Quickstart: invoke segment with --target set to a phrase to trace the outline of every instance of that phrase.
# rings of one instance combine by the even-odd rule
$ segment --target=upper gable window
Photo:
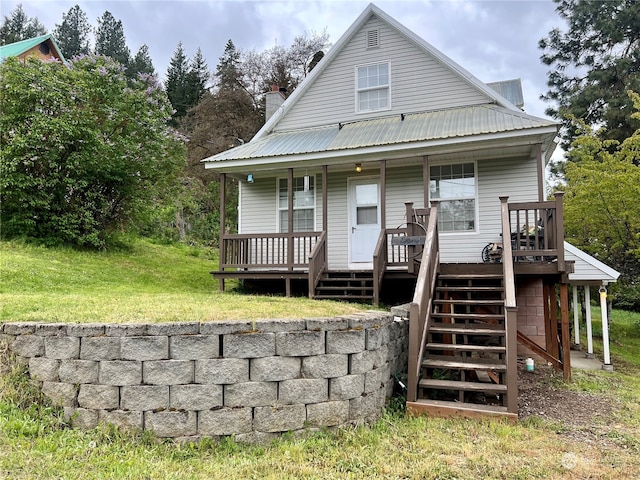
[[[365,112],[378,110],[382,110],[390,108],[390,62],[356,67],[357,100],[357,112]]]

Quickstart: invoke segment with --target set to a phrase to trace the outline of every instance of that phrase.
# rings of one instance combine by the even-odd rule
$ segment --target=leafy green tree
[[[136,54],[131,61],[128,68],[128,72],[136,73],[155,74],[155,69],[152,62],[151,55],[150,57],[148,46],[145,44],[140,47],[140,48]]]
[[[0,195],[2,231],[5,236],[20,235],[97,248],[104,248],[112,232],[135,225],[138,218],[143,217],[152,205],[163,200],[163,192],[169,191],[178,172],[184,168],[184,145],[180,137],[167,127],[171,107],[161,86],[152,76],[142,75],[138,80],[128,81],[118,63],[107,57],[89,55],[72,60],[67,64],[29,60],[25,65],[12,57],[0,65],[0,108],[3,113],[0,119]]]
[[[634,107],[626,94],[627,90],[640,91],[640,3],[636,0],[616,0],[598,1],[576,0],[553,0],[557,5],[556,10],[562,19],[566,20],[568,27],[565,31],[555,28],[538,44],[544,52],[540,59],[551,68],[548,75],[548,93],[541,98],[556,104],[547,109],[547,113],[563,122],[563,148],[568,149],[576,134],[571,125],[570,117],[579,118],[591,127],[604,127],[600,133],[606,139],[614,139],[621,142],[632,135],[635,130],[640,127],[640,120],[630,117]]]
[[[69,59],[82,54],[86,55],[90,53],[89,38],[92,29],[90,25],[86,14],[77,4],[65,14],[63,14],[63,19],[60,25],[56,24],[53,34],[64,56]]]
[[[568,240],[621,272],[619,291],[615,303],[620,307],[640,311],[640,214],[640,167],[637,163],[640,156],[640,128],[622,142],[615,140],[603,140],[601,135],[580,119],[574,126],[580,134],[572,144],[566,169],[565,228]],[[632,118],[640,120],[640,95],[629,92],[629,96],[635,106]]]
[[[8,16],[4,16],[3,22],[0,28],[0,45],[5,45],[32,38],[46,34],[46,29],[43,24],[39,21],[37,17],[29,18],[23,10],[22,4],[19,4]]]
[[[104,55],[112,58],[124,66],[128,66],[130,59],[130,51],[126,43],[126,39],[123,26],[121,20],[116,20],[109,11],[105,11],[103,15],[98,20],[98,26],[96,30],[95,47],[95,53],[98,55]]]

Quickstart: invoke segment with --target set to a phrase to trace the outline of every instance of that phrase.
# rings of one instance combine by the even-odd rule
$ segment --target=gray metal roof
[[[524,105],[524,101],[521,80],[519,79],[510,80],[488,83],[486,84],[502,96],[521,109]]]
[[[544,127],[557,126],[555,122],[494,105],[478,105],[467,107],[394,116],[327,126],[281,132],[273,132],[264,137],[205,159],[202,162],[219,162],[229,160],[255,159],[321,152],[347,150],[367,147],[384,146],[479,135],[519,131]]]

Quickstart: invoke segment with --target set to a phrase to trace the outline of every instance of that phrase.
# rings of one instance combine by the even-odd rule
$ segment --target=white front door
[[[372,265],[375,246],[379,237],[380,229],[379,186],[379,182],[377,178],[351,179],[349,183],[349,194],[348,198],[349,208],[350,248],[350,264],[361,264],[353,266],[357,268]]]

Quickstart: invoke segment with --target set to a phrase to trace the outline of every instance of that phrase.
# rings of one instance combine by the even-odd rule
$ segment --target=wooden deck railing
[[[327,252],[326,231],[323,231],[317,241],[309,256],[308,282],[309,290],[309,298],[314,299],[316,288],[322,276],[327,269]]]
[[[417,401],[417,389],[424,347],[430,321],[430,313],[432,309],[432,302],[439,265],[439,246],[437,222],[437,202],[432,202],[428,222],[426,237],[415,290],[413,299],[409,307],[409,336],[407,401],[413,402]]]
[[[220,259],[220,268],[236,268],[240,269],[255,268],[266,268],[274,270],[290,270],[307,268],[309,256],[322,235],[322,232],[295,232],[291,233],[249,234],[226,234],[221,238]]]
[[[517,310],[512,246],[511,242],[504,242],[503,247],[503,259],[502,264],[503,268],[504,300],[505,328],[506,363],[507,369],[506,374],[507,394],[506,405],[508,412],[517,414],[518,409],[517,350]],[[502,234],[503,238],[509,238],[511,234],[510,225],[510,207],[507,202],[508,196],[500,197],[501,205],[501,216]]]
[[[565,272],[566,268],[564,256],[563,198],[563,192],[557,192],[553,201],[508,203],[507,231],[503,231],[503,257],[505,245],[510,242],[513,248],[512,255],[515,261],[557,261],[558,271]]]

